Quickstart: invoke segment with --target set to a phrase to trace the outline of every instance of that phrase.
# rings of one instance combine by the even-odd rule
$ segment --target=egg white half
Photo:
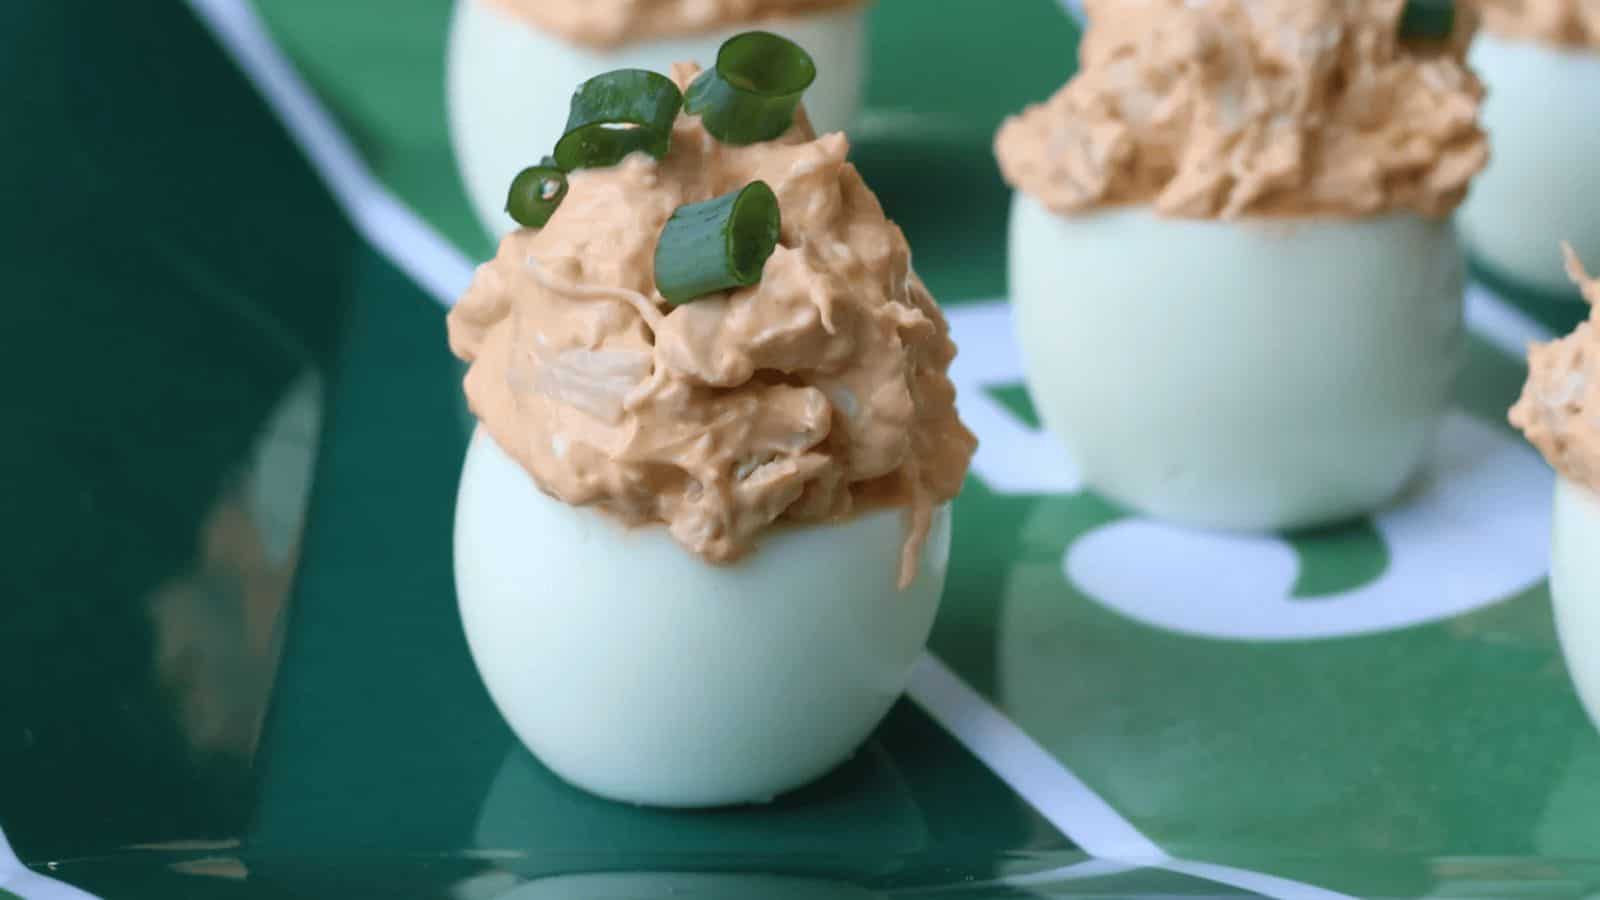
[[[1594,722],[1600,726],[1600,495],[1563,477],[1558,479],[1555,494],[1550,587],[1558,633],[1570,673],[1583,704]]]
[[[692,61],[711,67],[722,42],[752,26],[741,26],[689,37],[647,40],[609,50],[595,50],[542,31],[483,0],[457,0],[448,44],[447,95],[450,131],[457,162],[469,197],[487,231],[498,237],[517,227],[503,209],[512,177],[552,151],[565,126],[573,90],[590,77],[620,68],[643,68],[667,73],[673,63]],[[807,49],[816,62],[819,75],[805,97],[806,110],[819,134],[843,130],[859,110],[865,70],[865,6],[856,6],[762,24],[758,27],[784,35]]]
[[[455,569],[460,608],[472,655],[494,701],[523,742],[557,775],[595,794],[631,803],[689,808],[765,801],[827,773],[857,749],[899,696],[929,634],[944,583],[950,544],[949,508],[939,510],[913,585],[897,590],[899,555],[905,536],[903,510],[880,510],[835,525],[776,529],[750,556],[731,566],[713,566],[683,549],[659,526],[629,528],[602,512],[569,506],[543,494],[524,470],[479,428],[464,463],[455,525]]]
[[[1578,297],[1565,272],[1559,243],[1569,240],[1584,258],[1600,258],[1600,51],[1562,48],[1481,33],[1474,43],[1470,60],[1489,88],[1481,119],[1490,139],[1491,159],[1488,168],[1476,179],[1459,217],[1462,233],[1471,253],[1496,273],[1547,292]]]
[[[1012,209],[1009,283],[1029,387],[1043,421],[1065,444],[1089,486],[1141,512],[1186,526],[1255,531],[1306,527],[1362,515],[1395,496],[1417,469],[1444,413],[1464,353],[1463,262],[1448,223],[1399,214],[1369,219],[1206,221],[1161,218],[1142,206],[1062,218],[1020,192]]]

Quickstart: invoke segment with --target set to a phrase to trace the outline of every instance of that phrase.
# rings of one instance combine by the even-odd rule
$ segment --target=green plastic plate
[[[1600,892],[1600,742],[1573,694],[1557,643],[1544,581],[1550,473],[1502,422],[1523,378],[1522,343],[1574,324],[1579,308],[1475,287],[1471,362],[1429,476],[1401,506],[1346,529],[1259,539],[1194,535],[1134,517],[1089,493],[1032,415],[1003,303],[1006,191],[991,160],[990,136],[1004,114],[1048,95],[1072,70],[1076,32],[1052,0],[884,0],[873,14],[869,109],[854,132],[858,165],[910,237],[923,276],[947,307],[963,352],[954,375],[984,448],[957,508],[957,546],[945,607],[909,696],[854,760],[819,783],[762,808],[679,814],[611,805],[565,788],[521,749],[492,707],[469,661],[455,611],[449,554],[454,485],[464,446],[456,362],[447,354],[442,307],[489,249],[461,194],[444,129],[442,58],[447,1],[195,0],[188,5],[58,0],[0,4],[0,262],[7,287],[0,374],[7,423],[0,454],[0,898],[607,898],[1584,897]]]

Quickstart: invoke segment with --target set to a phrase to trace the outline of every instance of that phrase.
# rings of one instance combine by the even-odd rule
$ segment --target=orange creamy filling
[[[761,533],[777,523],[832,523],[870,506],[903,505],[910,513],[900,580],[910,583],[935,507],[955,497],[976,444],[955,413],[955,391],[946,374],[955,352],[945,319],[914,270],[906,241],[846,157],[849,143],[841,133],[815,138],[803,118],[780,140],[747,146],[722,145],[695,118],[682,114],[664,160],[636,153],[613,168],[573,172],[568,194],[545,228],[509,234],[448,317],[451,348],[471,365],[464,384],[471,408],[500,446],[521,463],[544,491],[569,504],[597,507],[630,523],[664,523],[678,543],[712,562],[729,562],[750,551]],[[666,304],[653,283],[653,254],[662,226],[679,206],[722,195],[758,179],[775,190],[782,214],[782,235],[759,284],[674,307]],[[685,86],[698,70],[680,65],[673,76]]]
[[[1495,34],[1569,47],[1600,48],[1600,0],[1473,0],[1481,10],[1486,30]]]
[[[1477,122],[1482,86],[1462,61],[1475,24],[1471,13],[1459,14],[1456,33],[1446,41],[1409,43],[1399,39],[1400,0],[1086,0],[1091,22],[1080,51],[1080,72],[1053,97],[1006,121],[997,138],[997,151],[1006,180],[1062,215],[1111,206],[1148,203],[1163,215],[1191,218],[1230,218],[1248,215],[1366,216],[1400,210],[1444,217],[1463,201],[1470,179],[1487,163],[1487,144]]]

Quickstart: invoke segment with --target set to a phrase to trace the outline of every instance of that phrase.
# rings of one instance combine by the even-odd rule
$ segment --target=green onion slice
[[[715,67],[702,73],[688,88],[685,99],[687,112],[701,117],[705,129],[723,143],[739,145],[761,142],[779,137],[790,129],[803,95],[817,77],[815,62],[803,48],[780,36],[766,32],[754,31],[738,34],[721,45]]]
[[[778,201],[770,186],[758,180],[739,190],[711,200],[678,208],[667,222],[658,241],[654,261],[657,290],[674,305],[737,287],[759,283],[765,264],[777,245],[781,224]]]
[[[676,84],[664,75],[646,70],[622,69],[596,76],[581,84],[573,96],[565,132],[555,148],[554,157],[560,167],[568,172],[582,168],[601,168],[613,165],[635,151],[643,151],[659,159],[669,151],[673,124],[683,104],[683,96]]]
[[[1400,26],[1401,37],[1405,39],[1434,40],[1447,38],[1455,32],[1455,5],[1453,0],[1408,0],[1403,9]]]
[[[505,210],[519,224],[527,227],[540,228],[545,226],[566,195],[568,188],[566,173],[559,168],[552,157],[546,157],[540,164],[523,169],[514,179],[509,190]]]

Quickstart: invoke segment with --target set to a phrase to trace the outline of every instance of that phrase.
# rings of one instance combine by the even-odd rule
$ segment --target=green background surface
[[[33,869],[108,897],[500,897],[539,879],[581,873],[722,872],[745,897],[827,883],[840,897],[1217,896],[1226,889],[1186,875],[1142,868],[1093,880],[1027,877],[1083,862],[1085,855],[912,703],[902,703],[864,751],[838,773],[768,808],[695,814],[641,811],[590,799],[558,783],[516,744],[476,679],[457,623],[447,548],[462,447],[456,365],[445,349],[442,309],[354,233],[267,109],[188,11],[70,2],[0,7],[0,83],[3,120],[27,123],[28,139],[0,142],[0,186],[13,316],[0,366],[16,428],[0,448],[0,523],[12,546],[0,583],[0,828]],[[1256,645],[1194,638],[1137,624],[1086,598],[1062,574],[1061,553],[1078,536],[1126,515],[1090,494],[1003,494],[974,477],[957,504],[959,539],[933,650],[964,679],[1171,854],[1268,872],[1360,896],[1586,896],[1600,889],[1600,742],[1573,697],[1542,586],[1446,622],[1355,638]],[[909,0],[885,0],[873,14],[868,112],[854,131],[856,162],[910,238],[927,283],[948,306],[1003,296],[1006,190],[992,164],[989,140],[1003,115],[1050,93],[1071,72],[1075,32],[1050,0]],[[442,50],[448,3],[260,0],[263,18],[387,184],[474,259],[490,250],[462,198],[444,131]],[[1386,547],[1370,523],[1293,539],[1308,601],[1362,585],[1384,570]],[[1460,390],[1463,408],[1497,423],[1523,376],[1518,362],[1479,342]],[[274,497],[310,494],[309,508],[263,517],[251,499],[258,484]],[[1038,427],[1020,383],[991,391],[1027,427]],[[1535,316],[1564,329],[1575,309],[1521,295]],[[281,426],[285,403],[319,423],[310,433]]]

